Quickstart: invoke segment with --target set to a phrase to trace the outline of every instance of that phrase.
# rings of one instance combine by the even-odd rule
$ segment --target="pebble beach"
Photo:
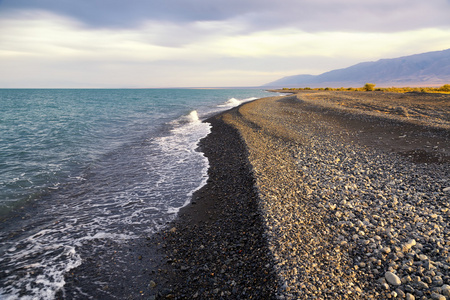
[[[151,283],[155,298],[200,299],[450,299],[450,168],[450,94],[404,94],[365,92],[301,92],[292,95],[259,99],[211,118],[212,133],[200,143],[200,148],[210,160],[209,180],[206,186],[194,194],[192,203],[182,210],[178,219],[159,235],[157,243],[165,256],[164,263]]]

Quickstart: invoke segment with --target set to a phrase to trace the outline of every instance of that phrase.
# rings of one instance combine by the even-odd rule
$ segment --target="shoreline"
[[[238,242],[229,248],[228,242],[220,246],[216,238],[234,241],[240,241],[240,230],[233,230],[222,236],[220,231],[228,226],[229,208],[222,201],[230,201],[233,197],[218,197],[214,188],[224,185],[226,193],[235,189],[223,172],[231,158],[214,151],[232,149],[232,153],[240,152],[240,164],[249,165],[249,169],[241,174],[255,186],[250,214],[255,220],[240,225],[252,231],[256,230],[263,259],[258,258],[258,264],[269,268],[256,268],[260,274],[275,271],[276,275],[265,279],[273,284],[265,298],[292,299],[313,297],[340,299],[385,299],[394,297],[418,299],[449,295],[450,265],[447,258],[450,248],[448,241],[450,217],[448,203],[449,173],[449,131],[441,126],[441,120],[429,119],[429,126],[415,122],[414,117],[402,115],[391,118],[379,113],[377,107],[368,107],[365,98],[359,102],[363,107],[348,109],[336,107],[335,94],[326,94],[324,99],[314,102],[305,95],[298,94],[293,96],[275,97],[259,99],[213,117],[213,128],[223,121],[219,128],[233,126],[233,130],[216,131],[213,135],[202,141],[202,149],[208,151],[208,142],[218,160],[210,163],[211,174],[207,185],[194,195],[192,203],[182,211],[174,225],[161,234],[167,263],[163,272],[168,280],[159,286],[159,296],[179,299],[192,297],[237,298],[240,293],[249,291],[249,282],[243,282],[243,289],[233,288],[236,281],[219,279],[215,275],[220,274],[228,278],[228,263],[232,261],[237,269],[236,278],[244,278],[254,273],[239,264],[246,261],[238,256],[223,260],[229,250],[244,245]],[[231,135],[243,144],[239,151],[228,141]],[[413,114],[415,102],[420,98],[408,98]],[[260,293],[261,284],[255,282],[251,286]],[[231,216],[233,221],[241,218],[239,213]],[[368,102],[381,100],[378,95]],[[421,122],[428,120],[417,115]],[[202,257],[205,248],[209,255]]]
[[[207,120],[212,126],[210,135],[201,140],[199,147],[209,160],[210,166],[208,172],[209,178],[206,185],[194,193],[191,203],[181,209],[177,218],[166,230],[157,234],[161,251],[166,254],[158,276],[161,280],[153,280],[156,298],[195,299],[214,298],[253,299],[274,299],[278,284],[273,269],[273,262],[269,256],[261,218],[258,212],[257,196],[251,169],[246,158],[246,148],[237,131],[229,125],[224,124],[221,113]]]

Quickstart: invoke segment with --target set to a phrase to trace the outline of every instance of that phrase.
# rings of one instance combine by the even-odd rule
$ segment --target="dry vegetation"
[[[322,90],[331,91],[377,91],[386,92],[405,93],[409,92],[428,93],[450,93],[450,83],[437,88],[435,87],[397,87],[379,88],[375,88],[376,85],[371,83],[367,83],[364,87],[356,88],[351,87],[347,88],[342,87],[340,88],[332,88],[328,87],[324,88],[311,88],[307,87],[303,88],[283,88],[282,91],[300,91],[309,90],[324,91]]]

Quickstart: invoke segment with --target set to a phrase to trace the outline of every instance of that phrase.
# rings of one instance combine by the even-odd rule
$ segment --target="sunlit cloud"
[[[422,51],[431,51],[437,47],[443,49],[449,46],[450,30],[430,28],[420,30],[391,33],[340,32],[324,32],[310,33],[293,29],[260,32],[248,35],[232,36],[223,36],[200,45],[200,47],[207,47],[211,51],[224,55],[236,57],[261,57],[271,56],[290,57],[319,56],[330,57],[338,55],[359,58],[379,58],[381,54],[391,56],[411,54]]]
[[[102,29],[90,30],[73,21],[48,13],[34,13],[32,18],[0,20],[0,36],[4,44],[0,51],[0,55],[11,55],[15,53],[22,56],[38,57],[51,57],[55,59],[73,58],[80,59],[87,59],[91,57],[102,60],[122,57],[122,59],[126,57],[130,60],[151,59],[156,60],[170,58],[177,50],[145,42],[145,37],[139,31]]]

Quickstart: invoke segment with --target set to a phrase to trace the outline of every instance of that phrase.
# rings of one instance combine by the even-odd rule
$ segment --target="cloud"
[[[76,19],[88,27],[105,28],[126,28],[139,27],[143,23],[150,21],[181,24],[214,21],[229,21],[234,20],[242,25],[241,29],[249,32],[290,27],[309,32],[326,31],[350,31],[391,32],[434,27],[442,27],[449,28],[450,1],[446,0],[368,0],[364,1],[350,0],[285,0],[281,1],[267,0],[158,0],[151,1],[143,0],[91,0],[87,1],[49,0],[3,0],[0,4],[0,10],[7,12],[13,10],[43,10]]]
[[[393,57],[449,48],[450,34],[447,17],[443,20],[442,15],[447,14],[449,1],[433,0],[424,2],[415,0],[343,1],[322,0],[306,1],[247,1],[197,0],[189,2],[194,8],[179,0],[143,1],[136,0],[124,1],[13,0],[0,0],[0,38],[2,45],[0,49],[0,81],[4,87],[155,87],[182,86],[246,86],[263,84],[285,76],[305,73],[318,74],[332,69],[346,67],[362,61]],[[431,3],[441,5],[437,11]]]

